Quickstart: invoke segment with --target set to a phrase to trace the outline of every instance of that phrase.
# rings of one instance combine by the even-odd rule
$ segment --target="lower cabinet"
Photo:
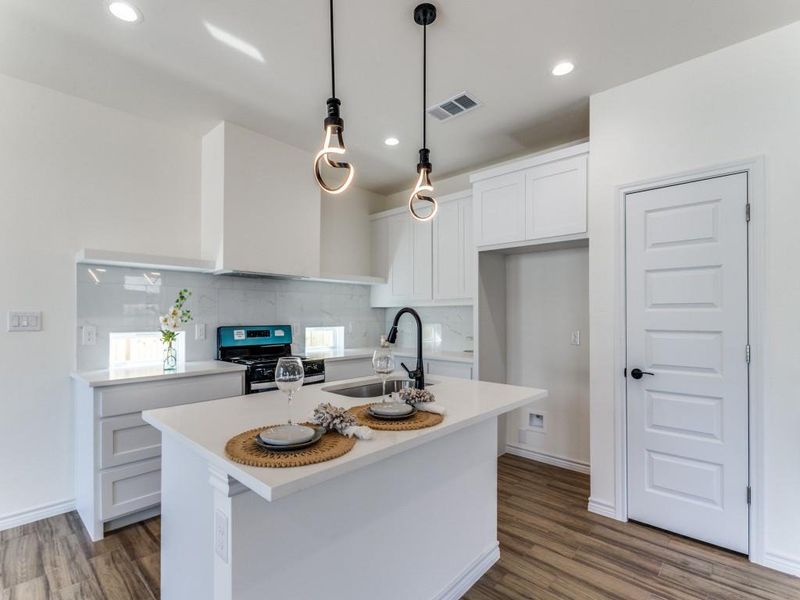
[[[92,540],[102,540],[105,531],[150,517],[159,513],[161,481],[161,439],[158,431],[143,421],[141,413],[146,410],[242,395],[244,391],[244,371],[236,371],[188,377],[94,387],[79,379],[72,380],[75,406],[76,508]]]
[[[424,370],[426,375],[436,376],[437,375],[456,378],[468,379],[472,379],[473,367],[472,363],[425,358],[423,353]],[[413,369],[416,363],[416,357],[410,355],[396,354],[396,361],[399,374],[406,374],[400,365],[401,362],[405,363],[408,368]]]
[[[332,382],[361,377],[369,376],[374,374],[371,357],[364,358],[340,359],[325,361],[325,382]]]

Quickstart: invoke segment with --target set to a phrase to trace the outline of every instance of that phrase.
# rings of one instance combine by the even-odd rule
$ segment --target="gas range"
[[[246,365],[246,393],[253,393],[278,389],[275,380],[275,368],[280,357],[294,356],[291,351],[292,335],[291,327],[287,325],[267,325],[265,326],[230,326],[218,327],[217,332],[218,360]],[[300,356],[305,372],[304,384],[325,382],[325,370],[324,361]]]

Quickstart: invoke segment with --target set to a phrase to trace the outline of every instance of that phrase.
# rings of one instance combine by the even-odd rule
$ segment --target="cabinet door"
[[[371,260],[372,276],[388,279],[389,266],[387,258],[388,248],[388,241],[387,237],[388,229],[388,220],[384,218],[380,218],[371,221]]]
[[[464,297],[464,259],[463,244],[464,232],[462,216],[462,208],[458,200],[441,203],[434,224],[434,244],[433,253],[434,275],[434,299],[441,300],[460,298]]]
[[[475,226],[477,246],[523,241],[525,237],[525,172],[515,172],[474,183],[473,188],[476,226]]]
[[[526,238],[530,240],[558,236],[584,233],[587,229],[587,156],[583,155],[533,167],[526,172]]]
[[[410,299],[415,300],[431,300],[433,296],[433,275],[432,260],[433,250],[432,246],[433,228],[431,222],[418,222],[407,214],[403,216],[409,224],[412,242],[411,271],[411,279],[412,283]]]
[[[472,197],[467,197],[442,203],[434,223],[433,242],[433,269],[434,300],[463,300],[471,297],[471,276],[473,247],[472,242]]]
[[[414,282],[413,265],[414,240],[410,217],[404,213],[387,218],[388,233],[387,231],[389,274],[388,281],[391,298],[393,302],[401,302],[411,297]]]

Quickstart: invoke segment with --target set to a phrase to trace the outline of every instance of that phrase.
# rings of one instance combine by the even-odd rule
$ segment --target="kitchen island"
[[[458,598],[500,557],[497,541],[497,416],[545,398],[546,390],[439,377],[428,383],[437,400],[448,412],[442,424],[414,431],[375,431],[371,440],[359,440],[348,454],[327,462],[295,468],[257,468],[234,463],[225,457],[224,446],[233,435],[256,427],[284,422],[287,416],[286,397],[278,391],[144,412],[144,419],[162,432],[162,599],[167,600],[306,600],[331,599],[432,600]],[[333,391],[377,380],[363,378],[327,385],[305,386],[296,394],[292,411],[298,421],[309,417],[318,403],[327,401],[347,408],[370,401],[338,395]]]

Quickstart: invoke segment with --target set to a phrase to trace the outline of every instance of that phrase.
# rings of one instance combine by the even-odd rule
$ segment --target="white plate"
[[[374,414],[384,416],[400,416],[409,415],[413,410],[413,406],[405,403],[397,402],[387,402],[383,403],[377,403],[370,406],[370,411]]]
[[[314,437],[315,431],[313,428],[301,425],[287,425],[289,424],[272,427],[264,430],[258,436],[263,443],[270,445],[289,445],[305,443],[309,441]]]

